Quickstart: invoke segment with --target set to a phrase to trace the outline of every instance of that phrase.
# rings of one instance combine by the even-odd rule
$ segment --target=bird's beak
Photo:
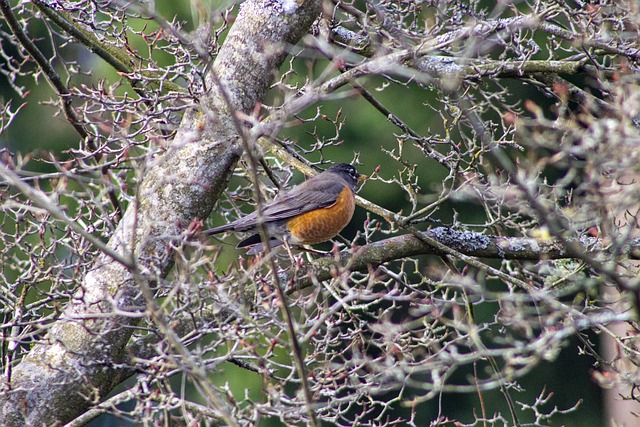
[[[361,174],[360,175],[357,179],[358,182],[361,182],[366,180],[370,177],[369,176]]]

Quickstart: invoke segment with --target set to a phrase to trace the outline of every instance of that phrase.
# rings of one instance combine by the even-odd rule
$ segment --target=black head
[[[325,171],[337,174],[347,182],[351,188],[355,190],[358,182],[366,177],[358,173],[355,167],[349,164],[335,164]]]

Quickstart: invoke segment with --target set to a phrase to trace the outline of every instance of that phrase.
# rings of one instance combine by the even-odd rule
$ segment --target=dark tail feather
[[[250,236],[239,242],[236,247],[238,248],[242,248],[256,245],[257,244],[261,243],[260,235],[258,234],[254,234]]]
[[[264,244],[261,240],[259,234],[254,234],[245,239],[238,243],[237,248],[251,247],[247,253],[249,255],[254,255],[260,252],[264,251]],[[269,242],[269,247],[272,249],[283,244],[283,241],[276,238],[272,237]]]

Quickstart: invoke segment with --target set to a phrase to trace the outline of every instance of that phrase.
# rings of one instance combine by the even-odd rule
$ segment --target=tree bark
[[[0,398],[0,425],[13,426],[65,423],[80,415],[93,403],[104,397],[116,384],[117,365],[124,360],[126,345],[139,318],[145,315],[145,301],[139,288],[164,277],[172,264],[174,243],[184,238],[184,232],[192,221],[206,217],[226,185],[241,152],[237,145],[238,131],[233,115],[238,111],[249,113],[262,99],[287,52],[287,46],[298,41],[320,12],[320,0],[306,0],[302,2],[253,0],[245,3],[207,77],[208,91],[200,101],[201,109],[186,113],[168,152],[150,163],[137,193],[107,246],[131,262],[121,263],[103,254],[97,257],[93,268],[84,278],[78,278],[79,289],[60,317],[49,329],[46,335],[13,370],[11,378],[3,377]]]

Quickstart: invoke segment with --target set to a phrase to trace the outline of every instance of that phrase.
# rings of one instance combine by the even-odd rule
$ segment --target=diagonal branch
[[[105,396],[117,385],[119,366],[126,358],[126,345],[136,324],[147,308],[141,290],[166,276],[173,262],[174,248],[192,222],[206,217],[226,185],[241,153],[236,144],[238,133],[232,117],[239,111],[249,113],[264,97],[276,71],[287,54],[285,46],[297,42],[320,12],[320,1],[308,0],[299,5],[293,1],[286,9],[277,2],[250,0],[244,4],[210,72],[215,73],[228,95],[224,98],[216,84],[199,101],[203,111],[191,111],[186,114],[167,153],[149,163],[142,182],[107,247],[125,259],[133,259],[137,268],[133,271],[105,255],[99,255],[85,277],[78,277],[79,289],[58,320],[51,325],[48,332],[13,369],[11,378],[0,378],[0,424],[5,426],[50,425],[68,422],[81,414],[96,401]]]

